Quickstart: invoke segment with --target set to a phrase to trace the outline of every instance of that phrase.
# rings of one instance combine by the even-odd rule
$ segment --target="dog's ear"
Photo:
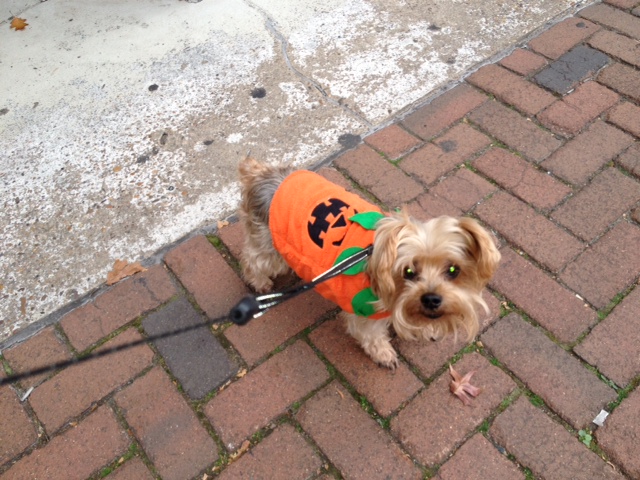
[[[387,306],[391,304],[392,300],[395,296],[397,288],[396,281],[394,280],[393,271],[398,254],[398,243],[403,231],[410,227],[411,223],[408,214],[404,211],[398,213],[394,213],[380,220],[377,224],[376,229],[373,253],[369,263],[369,274],[372,288],[377,295],[384,301]]]
[[[476,264],[478,279],[484,287],[493,276],[498,266],[501,256],[490,233],[485,229],[475,220],[471,218],[464,217],[459,219],[459,226],[470,236],[469,247],[469,252]]]

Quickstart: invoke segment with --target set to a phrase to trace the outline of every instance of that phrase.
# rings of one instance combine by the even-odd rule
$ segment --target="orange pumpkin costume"
[[[377,219],[383,216],[379,208],[312,172],[303,170],[294,172],[285,179],[278,188],[271,203],[269,224],[274,246],[300,278],[308,282],[320,275],[350,254],[373,244],[375,231],[370,222],[357,220],[364,217]],[[354,273],[351,269],[343,274],[319,284],[315,288],[320,295],[338,305],[345,311],[374,319],[389,317],[389,312],[376,312],[371,303],[377,299],[371,290],[369,278],[363,271],[363,264]]]

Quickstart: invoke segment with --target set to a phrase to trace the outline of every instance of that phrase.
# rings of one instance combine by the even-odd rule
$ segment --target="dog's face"
[[[380,298],[380,306],[392,313],[394,328],[401,338],[414,339],[420,337],[438,339],[447,334],[465,330],[469,339],[475,336],[479,327],[477,307],[488,309],[480,294],[499,265],[500,255],[489,233],[474,220],[469,218],[438,217],[425,223],[417,222],[404,213],[399,213],[381,220],[377,226],[373,253],[368,268],[373,290]]]

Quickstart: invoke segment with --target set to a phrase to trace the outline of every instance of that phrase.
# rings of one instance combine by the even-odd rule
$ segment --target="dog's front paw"
[[[255,282],[250,282],[251,285],[257,293],[262,294],[264,294],[272,291],[273,287],[274,284],[272,280],[267,278],[267,279],[259,282],[253,281]]]
[[[245,282],[249,284],[256,292],[261,294],[266,293],[271,291],[273,287],[273,282],[271,278],[258,272],[251,268],[243,265],[243,275]]]
[[[395,350],[389,341],[383,341],[381,340],[369,345],[369,348],[365,348],[366,353],[370,356],[373,361],[382,366],[394,370],[398,367],[399,363],[398,356]]]

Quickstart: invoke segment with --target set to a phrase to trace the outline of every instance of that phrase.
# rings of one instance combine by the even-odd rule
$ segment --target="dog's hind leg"
[[[241,264],[244,278],[257,292],[262,293],[270,291],[273,287],[273,283],[272,279],[278,276],[289,272],[290,269],[278,252],[274,248],[271,242],[271,237],[268,227],[264,225],[253,225],[246,239],[241,260]]]

